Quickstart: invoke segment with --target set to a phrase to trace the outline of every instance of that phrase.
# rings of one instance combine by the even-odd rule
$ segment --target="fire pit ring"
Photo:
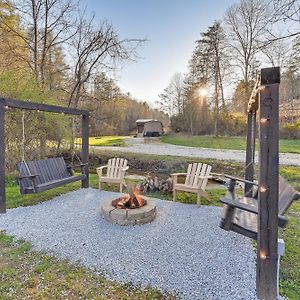
[[[147,199],[147,204],[141,207],[133,209],[127,208],[123,209],[117,208],[112,204],[113,201],[111,200],[104,202],[101,207],[101,214],[104,219],[111,223],[112,223],[124,226],[127,225],[139,225],[148,223],[154,220],[156,213],[156,207],[154,201]]]

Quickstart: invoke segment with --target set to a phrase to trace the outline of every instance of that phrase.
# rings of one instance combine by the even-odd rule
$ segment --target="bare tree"
[[[159,108],[170,116],[178,115],[183,113],[184,107],[184,78],[182,74],[180,73],[175,73],[171,78],[168,86],[165,88],[163,93],[159,95],[160,100],[158,100],[156,104],[157,104]]]
[[[276,21],[291,21],[300,22],[300,1],[298,0],[273,0],[275,13],[274,12],[275,20]]]
[[[276,33],[270,32],[268,38],[264,41],[263,46],[268,45],[279,40],[287,39],[298,36],[300,33],[299,29],[300,17],[300,0],[272,0],[273,8],[272,23],[285,29],[282,33]]]
[[[270,5],[269,1],[259,0],[241,0],[241,2],[232,6],[226,11],[225,18],[225,22],[227,26],[226,30],[231,49],[232,58],[231,59],[236,67],[241,71],[245,85],[247,88],[251,79],[251,74],[253,74],[252,67],[255,62],[257,53],[260,51],[259,46],[260,46],[259,42],[261,41],[268,31],[270,22]]]
[[[290,47],[287,42],[286,40],[281,39],[279,40],[273,41],[273,42],[261,48],[261,52],[266,56],[267,60],[267,62],[271,64],[273,67],[280,66],[284,67],[287,63],[290,55]]]
[[[146,40],[140,39],[121,39],[112,25],[105,21],[104,21],[97,27],[95,26],[94,15],[88,20],[81,16],[78,23],[76,35],[73,36],[70,45],[70,52],[75,63],[73,74],[72,85],[68,102],[68,106],[72,106],[77,107],[86,83],[96,75],[104,71],[114,68],[116,63],[125,60],[134,60],[136,57],[136,48]]]
[[[30,67],[34,73],[37,81],[43,84],[45,80],[45,76],[47,63],[47,57],[52,49],[56,49],[68,41],[76,32],[74,28],[74,23],[75,21],[73,15],[77,8],[77,3],[72,0],[15,0],[11,2],[13,7],[17,12],[20,18],[20,22],[25,29],[22,31],[17,31],[8,24],[5,25],[17,36],[22,39],[29,51],[29,57],[24,57]]]

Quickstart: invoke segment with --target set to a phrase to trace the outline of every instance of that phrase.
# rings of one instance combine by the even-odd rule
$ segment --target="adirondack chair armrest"
[[[181,176],[185,176],[188,174],[186,173],[172,173],[171,176],[174,177]]]
[[[126,168],[121,168],[121,171],[125,171],[124,172],[128,170],[129,168],[129,166],[124,167]]]
[[[178,177],[179,176],[187,176],[187,173],[173,173],[172,175],[171,173],[172,180],[174,183],[175,185],[177,183]]]
[[[106,164],[105,166],[101,166],[96,168],[96,170],[103,170],[103,169],[108,167]]]
[[[200,179],[211,179],[214,177],[210,175],[208,176],[199,176]]]
[[[103,170],[106,168],[108,168],[108,165],[104,165],[106,166],[101,166],[96,168],[96,170],[98,174],[99,177],[103,176],[102,175]]]

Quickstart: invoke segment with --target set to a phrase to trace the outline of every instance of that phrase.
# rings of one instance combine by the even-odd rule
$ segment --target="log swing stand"
[[[65,184],[77,180],[81,180],[81,184],[82,188],[89,188],[89,168],[88,164],[89,150],[89,111],[52,105],[43,104],[26,101],[14,100],[12,99],[0,98],[0,213],[6,213],[6,205],[5,182],[5,110],[11,108],[25,110],[41,111],[48,112],[72,115],[81,115],[82,119],[82,150],[81,157],[82,175],[78,176],[73,176],[73,178],[60,178],[54,183],[52,180],[51,184],[44,183],[40,190],[41,191],[57,187],[60,183]],[[53,161],[52,169],[58,168],[57,161]],[[44,174],[38,174],[30,175],[25,177],[39,176]],[[38,161],[36,161],[36,166],[38,165]],[[48,180],[50,178],[48,173]]]
[[[225,175],[230,181],[227,195],[221,201],[225,206],[224,215],[221,221],[220,227],[226,230],[230,230],[248,237],[257,240],[257,253],[256,290],[258,298],[270,300],[277,299],[278,294],[279,260],[284,252],[284,240],[278,240],[278,227],[283,227],[287,224],[287,220],[283,215],[294,200],[299,199],[299,193],[284,180],[279,174],[279,99],[280,67],[262,69],[251,95],[248,105],[248,119],[245,179],[240,179],[229,175]],[[255,148],[256,119],[258,119],[259,150],[258,173],[258,183],[254,182]],[[244,182],[244,196],[237,195],[234,191],[237,182]],[[255,194],[253,187],[258,187]]]

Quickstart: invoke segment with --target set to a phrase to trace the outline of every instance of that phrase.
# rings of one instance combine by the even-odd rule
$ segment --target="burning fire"
[[[130,192],[124,196],[113,201],[112,200],[112,205],[116,207],[117,208],[128,208],[132,209],[141,207],[145,205],[146,205],[147,202],[146,201],[142,196],[139,189],[137,188],[136,188],[131,192]]]

